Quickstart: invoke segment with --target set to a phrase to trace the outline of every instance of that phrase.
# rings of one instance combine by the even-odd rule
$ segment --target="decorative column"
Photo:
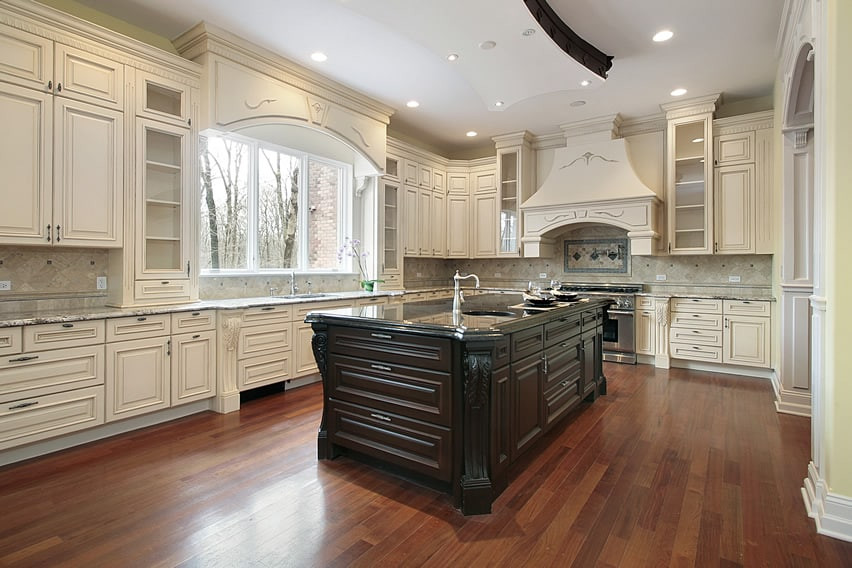
[[[311,323],[314,333],[311,344],[313,353],[323,382],[323,387],[324,393],[330,392],[327,382],[328,354],[328,335],[327,333],[328,325],[319,323]],[[318,459],[332,459],[336,456],[333,448],[328,439],[327,426],[328,415],[327,396],[323,396],[323,411],[317,439],[317,447]]]
[[[655,334],[656,345],[655,350],[655,367],[667,369],[670,368],[670,359],[669,340],[670,336],[669,319],[669,298],[655,298],[656,325]]]
[[[492,371],[492,357],[493,343],[466,343],[463,359],[462,425],[463,431],[463,461],[464,467],[461,478],[461,502],[462,510],[465,515],[490,513],[493,494],[490,472],[490,394]]]
[[[223,315],[220,319],[220,332],[218,336],[217,363],[217,395],[214,400],[214,411],[221,413],[228,413],[238,411],[240,407],[240,399],[236,376],[237,368],[237,346],[241,325],[241,317],[227,316]]]

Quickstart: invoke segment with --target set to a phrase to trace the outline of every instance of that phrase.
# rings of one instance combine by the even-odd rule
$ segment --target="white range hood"
[[[655,241],[661,237],[658,227],[661,203],[656,194],[639,179],[629,161],[625,139],[594,140],[556,149],[551,170],[537,191],[520,206],[524,231],[522,239],[525,257],[552,257],[556,243],[553,237],[565,226],[580,223],[595,223],[615,226],[627,230],[632,255],[654,255]]]

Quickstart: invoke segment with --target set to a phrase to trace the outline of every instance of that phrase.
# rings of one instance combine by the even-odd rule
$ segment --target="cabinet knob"
[[[61,83],[57,83],[57,92],[61,92],[62,91],[62,87]]]
[[[47,89],[48,91],[52,91],[53,85],[52,80],[49,80],[47,84]]]

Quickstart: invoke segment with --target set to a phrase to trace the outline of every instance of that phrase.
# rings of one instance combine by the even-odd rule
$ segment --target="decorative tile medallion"
[[[617,273],[626,274],[628,270],[629,240],[625,238],[603,238],[597,239],[564,240],[564,272],[569,273]]]

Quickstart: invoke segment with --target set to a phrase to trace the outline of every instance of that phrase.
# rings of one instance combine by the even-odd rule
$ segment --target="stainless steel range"
[[[603,360],[608,361],[631,364],[636,364],[635,341],[635,295],[643,290],[643,284],[611,284],[561,283],[560,290],[574,292],[581,297],[604,296],[611,298],[612,302],[607,309],[603,327]]]

